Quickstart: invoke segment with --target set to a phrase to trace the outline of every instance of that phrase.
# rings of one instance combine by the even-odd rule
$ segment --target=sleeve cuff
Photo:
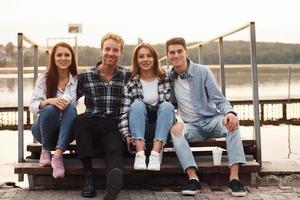
[[[228,115],[226,114],[231,113],[235,115],[236,117],[237,115],[237,113],[233,111],[229,111],[224,115]]]

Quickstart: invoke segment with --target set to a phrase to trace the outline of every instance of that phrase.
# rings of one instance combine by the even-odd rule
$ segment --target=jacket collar
[[[194,63],[189,59],[187,59],[188,68],[186,72],[182,72],[182,73],[178,75],[175,71],[173,66],[170,73],[172,79],[177,79],[178,77],[178,76],[182,79],[186,79],[190,77],[193,77],[194,65]]]

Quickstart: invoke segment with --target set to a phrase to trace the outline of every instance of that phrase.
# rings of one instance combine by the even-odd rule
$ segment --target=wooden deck
[[[83,181],[83,174],[81,162],[77,158],[77,150],[75,142],[71,144],[68,151],[64,155],[64,162],[66,170],[66,175],[64,179],[59,180],[52,178],[52,167],[40,167],[38,164],[39,155],[41,150],[41,145],[36,143],[27,146],[27,150],[31,152],[31,155],[22,163],[18,163],[15,167],[15,174],[28,174],[28,178],[30,189],[43,188],[81,188]],[[173,187],[177,187],[183,184],[186,180],[186,175],[184,174],[173,148],[171,144],[168,144],[164,150],[163,160],[160,172],[146,171],[135,171],[133,168],[134,157],[124,152],[124,188],[150,188]],[[217,141],[213,140],[211,141],[192,143],[190,144],[198,166],[198,173],[201,180],[213,185],[227,185],[229,172],[228,163],[228,159],[226,151],[223,153],[221,165],[217,166],[213,164],[211,149],[217,146],[226,149],[226,145],[225,141]],[[255,155],[256,149],[254,140],[244,140],[243,143],[246,155],[247,163],[240,168],[240,177],[245,185],[251,185],[255,184],[255,175],[261,168],[260,164],[255,161]],[[97,178],[97,185],[104,188],[105,182],[105,160],[101,154],[99,154],[99,158],[93,159],[93,165]],[[150,147],[146,149],[151,149]]]

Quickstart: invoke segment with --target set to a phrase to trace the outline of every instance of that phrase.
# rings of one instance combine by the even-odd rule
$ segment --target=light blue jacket
[[[221,114],[225,115],[230,112],[236,114],[230,104],[227,100],[222,94],[218,87],[213,74],[210,69],[206,66],[195,63],[188,59],[188,69],[187,74],[188,78],[187,79],[189,84],[190,92],[192,100],[193,108],[194,106],[196,112],[202,117],[210,117]],[[172,82],[171,86],[172,98],[173,103],[176,104],[176,99],[174,89],[174,80],[176,77],[176,73],[172,69],[167,72]]]

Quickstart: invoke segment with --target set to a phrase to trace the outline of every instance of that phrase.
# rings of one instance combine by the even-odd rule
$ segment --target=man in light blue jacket
[[[172,92],[174,101],[178,106],[178,111],[184,123],[179,122],[174,125],[171,130],[173,145],[181,165],[185,172],[189,176],[189,181],[182,188],[182,195],[194,195],[200,191],[201,187],[197,174],[197,165],[189,146],[188,142],[204,141],[210,138],[216,138],[225,137],[226,139],[230,170],[229,183],[230,191],[233,196],[246,196],[246,192],[244,186],[239,180],[238,171],[239,173],[239,165],[246,163],[243,147],[240,136],[239,125],[239,121],[232,107],[222,94],[219,89],[212,73],[206,66],[193,63],[187,56],[187,50],[184,38],[172,38],[166,42],[166,47],[167,57],[173,66],[169,73],[172,83]]]

